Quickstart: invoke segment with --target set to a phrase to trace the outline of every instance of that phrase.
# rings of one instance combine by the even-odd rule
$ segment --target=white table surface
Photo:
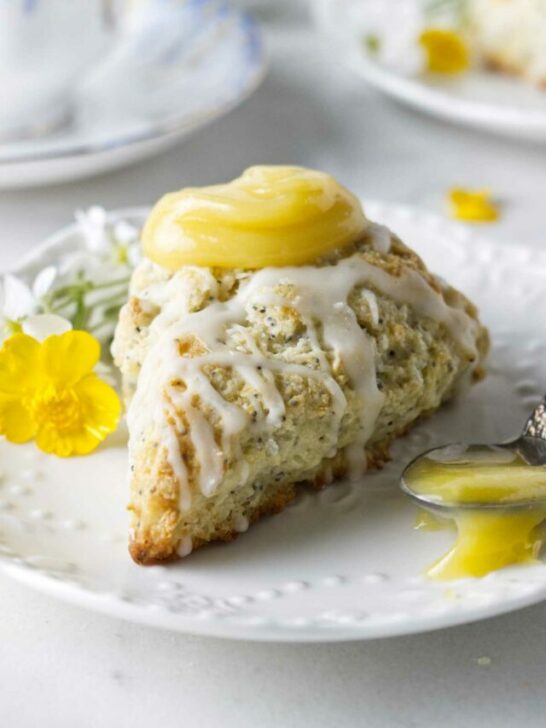
[[[122,622],[65,605],[0,576],[0,724],[1,728],[45,726],[57,728],[213,726],[296,727],[365,726],[369,728],[484,726],[532,728],[545,725],[546,604],[487,621],[431,634],[364,643],[297,646],[238,643],[176,635]],[[262,88],[238,110],[157,159],[110,175],[54,188],[0,194],[0,270],[14,264],[20,255],[70,219],[74,209],[98,202],[110,208],[150,203],[168,189],[229,179],[251,163],[299,163],[329,170],[364,196],[403,202],[441,211],[444,192],[455,184],[488,187],[505,202],[502,222],[481,231],[510,245],[546,246],[546,148],[492,137],[440,123],[402,108],[368,89],[336,62],[297,14],[289,27],[285,19],[269,18],[266,27],[270,42],[272,69]]]

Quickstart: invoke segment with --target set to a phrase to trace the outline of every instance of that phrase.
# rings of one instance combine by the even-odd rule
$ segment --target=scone
[[[294,497],[298,484],[327,485],[340,475],[359,478],[367,468],[380,467],[387,458],[390,442],[455,394],[461,384],[480,377],[489,339],[473,305],[461,294],[428,272],[420,258],[384,227],[368,221],[356,199],[329,176],[293,167],[254,167],[233,183],[202,190],[188,190],[165,197],[154,209],[143,233],[146,257],[133,274],[129,300],[121,312],[113,347],[114,358],[121,371],[128,410],[132,522],[130,552],[137,563],[148,563],[186,554],[212,540],[230,541],[262,515],[280,512]],[[294,265],[279,265],[303,254],[319,256]],[[270,260],[276,263],[253,269],[250,260]],[[301,241],[301,247],[283,246],[283,238]],[[333,248],[325,244],[323,235],[335,240]],[[216,248],[223,256],[213,262]],[[238,265],[225,267],[226,258]]]
[[[546,87],[546,0],[472,0],[466,4],[470,35],[478,52],[488,64],[501,70],[521,75],[536,84]]]

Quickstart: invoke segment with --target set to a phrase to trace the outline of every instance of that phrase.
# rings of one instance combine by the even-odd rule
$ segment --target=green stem
[[[53,305],[53,302],[63,301],[63,299],[74,300],[80,295],[100,290],[107,290],[119,286],[125,286],[129,283],[130,277],[126,277],[106,282],[99,284],[95,284],[89,281],[85,281],[81,283],[68,285],[54,290],[50,295],[45,297],[45,302],[48,305]]]
[[[124,285],[128,284],[130,280],[130,275],[120,279],[117,279],[97,285],[91,284],[93,286],[90,290],[104,290],[119,285]]]

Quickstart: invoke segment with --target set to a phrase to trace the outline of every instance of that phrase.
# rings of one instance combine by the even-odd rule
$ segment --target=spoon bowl
[[[431,565],[426,572],[431,578],[448,580],[482,576],[511,565],[536,562],[544,541],[543,523],[546,519],[546,409],[544,400],[534,409],[519,438],[499,445],[451,444],[423,452],[404,469],[401,479],[401,489],[419,506],[432,514],[434,520],[452,520],[456,526],[456,536],[454,544],[446,554]],[[422,519],[418,526],[427,528],[427,519]]]
[[[499,500],[450,500],[433,493],[419,491],[412,483],[411,474],[427,461],[448,467],[465,465],[471,467],[474,462],[478,466],[498,466],[508,465],[517,461],[531,468],[544,468],[546,464],[546,440],[523,433],[518,439],[506,443],[491,445],[466,445],[455,443],[432,449],[422,453],[411,461],[404,470],[401,477],[400,487],[417,505],[436,514],[448,517],[450,513],[465,511],[520,511],[526,509],[536,509],[542,504],[546,509],[546,487],[542,496],[535,493],[530,497],[513,498],[513,491],[508,498],[499,498]],[[506,477],[511,477],[508,469]]]
[[[449,501],[430,493],[420,492],[412,485],[410,475],[418,465],[426,460],[450,466],[475,463],[502,466],[518,461],[523,465],[535,468],[546,467],[546,396],[537,405],[527,420],[520,436],[514,440],[499,444],[487,445],[452,443],[423,452],[408,464],[402,474],[400,484],[401,490],[420,506],[439,515],[449,516],[450,513],[464,511],[507,511],[527,509],[537,509],[542,503],[546,509],[546,488],[543,496],[524,497],[511,499],[463,501]]]
[[[421,507],[432,512],[436,515],[448,517],[453,511],[499,511],[535,509],[542,503],[546,506],[546,489],[543,497],[538,497],[491,501],[472,500],[466,501],[451,501],[430,493],[420,492],[413,487],[409,475],[417,464],[427,459],[448,465],[467,463],[471,464],[472,460],[464,459],[464,453],[471,453],[474,448],[481,451],[491,451],[495,454],[500,454],[504,451],[512,457],[503,461],[502,454],[496,461],[492,459],[491,463],[498,465],[507,464],[519,457],[523,461],[531,467],[544,467],[546,463],[546,441],[536,438],[523,436],[515,440],[507,443],[494,445],[476,445],[468,446],[455,443],[425,451],[411,461],[404,470],[401,477],[400,486],[402,491]],[[461,454],[460,458],[447,460],[441,458],[444,453],[454,452],[458,450]],[[475,463],[481,462],[476,458]]]

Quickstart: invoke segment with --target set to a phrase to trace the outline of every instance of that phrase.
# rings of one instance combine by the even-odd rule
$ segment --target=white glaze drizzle
[[[234,522],[234,526],[235,530],[239,533],[243,533],[247,531],[249,527],[249,519],[246,517],[241,515],[236,518]]]
[[[138,439],[143,439],[150,424],[155,425],[155,435],[166,448],[168,460],[179,485],[181,511],[192,506],[187,467],[178,442],[178,435],[185,432],[191,439],[199,469],[199,488],[208,497],[216,490],[228,465],[241,464],[240,475],[243,483],[250,473],[240,450],[240,436],[246,428],[272,433],[281,423],[286,406],[275,384],[275,373],[296,374],[321,381],[331,395],[334,415],[327,452],[317,452],[318,460],[335,455],[340,424],[346,409],[346,398],[335,377],[342,366],[360,403],[361,413],[359,436],[345,452],[353,473],[360,474],[364,467],[364,447],[373,430],[384,400],[376,381],[376,341],[360,327],[347,298],[356,286],[370,286],[401,304],[407,304],[419,314],[442,323],[470,359],[476,359],[476,322],[464,312],[462,302],[449,306],[416,270],[408,269],[397,277],[369,263],[356,254],[333,265],[320,267],[264,268],[243,281],[235,296],[224,303],[217,301],[198,312],[188,312],[189,284],[181,285],[179,293],[161,294],[163,309],[151,325],[152,344],[140,372],[137,389],[128,413],[131,453]],[[286,362],[263,354],[244,325],[251,307],[266,305],[286,306],[296,311],[304,324],[318,368]],[[232,368],[260,397],[264,413],[253,422],[242,408],[225,400],[215,388],[204,371],[206,365]],[[195,337],[206,347],[206,353],[195,357],[181,356],[178,343],[186,336]],[[238,351],[224,343],[227,330],[236,331],[242,338],[248,351]],[[214,427],[202,410],[201,404],[213,411],[220,422],[221,441],[216,443]],[[366,290],[365,294],[373,320],[379,319],[374,293]],[[186,430],[177,413],[183,412],[188,426]],[[323,339],[320,343],[316,322],[320,323]],[[211,290],[216,290],[217,284],[210,281]],[[331,352],[332,364],[324,350]],[[174,288],[174,276],[168,286]]]
[[[183,558],[187,556],[192,552],[193,548],[193,542],[191,536],[186,535],[181,538],[178,544],[176,551],[177,555]]]
[[[362,292],[365,299],[368,304],[373,325],[378,326],[380,317],[379,313],[379,309],[376,295],[372,291],[368,290],[363,290]]]
[[[392,242],[392,234],[388,227],[374,222],[370,222],[366,230],[373,248],[377,252],[383,255],[387,254],[390,251]]]

